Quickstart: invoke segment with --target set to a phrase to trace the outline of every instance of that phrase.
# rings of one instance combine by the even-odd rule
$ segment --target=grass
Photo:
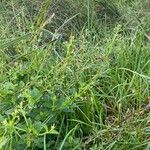
[[[78,150],[82,149],[97,150],[115,150],[119,149],[148,150],[150,147],[150,115],[149,111],[150,99],[150,59],[149,28],[150,24],[149,15],[149,1],[118,1],[114,0],[110,2],[106,1],[91,1],[87,0],[83,3],[80,1],[66,1],[66,5],[58,4],[49,0],[45,0],[40,10],[37,2],[31,1],[8,0],[10,1],[1,1],[0,10],[0,46],[1,58],[0,69],[1,70],[0,81],[0,149],[5,150],[39,149]],[[67,35],[64,40],[63,34]],[[56,10],[54,6],[58,6]],[[55,14],[51,13],[52,10]]]

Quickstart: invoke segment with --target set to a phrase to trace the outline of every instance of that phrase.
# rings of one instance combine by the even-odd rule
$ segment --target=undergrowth
[[[2,0],[0,6],[0,52],[1,54],[0,73],[0,149],[5,150],[39,149],[48,150],[78,150],[83,149],[88,150],[133,150],[148,150],[150,147],[150,56],[149,32],[150,21],[149,12],[150,4],[147,0],[143,3],[141,0],[135,1],[128,0],[124,1],[84,0],[84,2],[79,0],[55,1],[48,0],[40,1]]]

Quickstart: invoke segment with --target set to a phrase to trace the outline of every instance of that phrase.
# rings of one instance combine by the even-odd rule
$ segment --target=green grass
[[[66,1],[66,5],[49,0],[45,0],[42,5],[33,1],[10,0],[6,1],[2,0],[0,6],[0,73],[0,150],[20,150],[24,149],[63,150],[78,150],[82,149],[97,150],[148,150],[150,147],[150,64],[150,32],[149,28],[150,24],[150,16],[149,12],[150,4],[147,0],[143,3],[141,0],[133,1],[128,0],[124,1],[85,0],[84,2],[78,0]],[[63,39],[63,34],[67,34],[66,39]]]

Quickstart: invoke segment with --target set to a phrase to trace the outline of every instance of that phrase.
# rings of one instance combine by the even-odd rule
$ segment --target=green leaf
[[[41,95],[41,93],[37,88],[33,88],[30,93],[32,98],[34,99],[38,99]]]
[[[3,86],[4,89],[7,90],[14,90],[15,86],[13,83],[9,82],[5,82]]]
[[[9,140],[5,137],[1,137],[0,140],[0,149],[1,149],[5,146],[8,141]]]
[[[0,113],[0,121],[1,123],[4,119],[4,118]]]
[[[31,99],[30,100],[30,104],[33,105],[34,105],[34,103],[38,102],[39,98],[43,95],[42,94],[37,88],[33,88],[30,92]]]
[[[49,134],[58,134],[58,131],[57,131],[53,129],[54,130],[50,130]]]

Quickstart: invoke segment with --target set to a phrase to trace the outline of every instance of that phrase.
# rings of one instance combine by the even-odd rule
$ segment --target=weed
[[[26,149],[57,149],[55,150],[76,149],[106,150],[117,149],[150,149],[149,127],[150,79],[149,21],[148,1],[142,4],[142,0],[134,1],[118,1],[114,0],[110,2],[101,0],[74,0],[56,1],[50,0],[38,1],[2,0],[0,7],[0,60],[1,58],[0,68],[0,149],[15,149],[19,150]]]

